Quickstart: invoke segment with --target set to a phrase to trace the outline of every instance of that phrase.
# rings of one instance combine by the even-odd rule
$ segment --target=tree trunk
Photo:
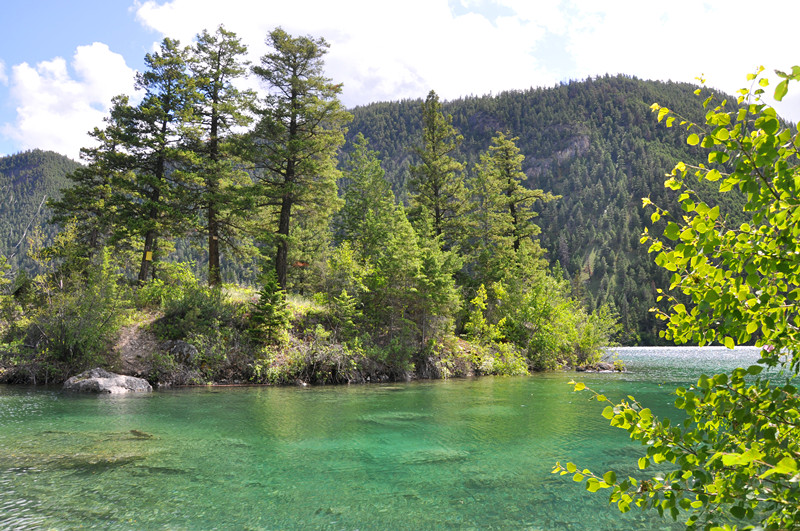
[[[275,264],[277,280],[281,289],[286,291],[287,282],[288,260],[288,243],[292,202],[290,197],[284,196],[282,201],[279,222],[277,248]]]
[[[221,280],[219,242],[219,225],[217,217],[218,211],[217,205],[219,200],[217,196],[219,185],[219,167],[218,162],[219,158],[219,117],[216,107],[219,101],[219,92],[215,90],[212,100],[213,100],[210,133],[209,152],[212,163],[211,171],[207,176],[206,180],[208,204],[207,210],[208,222],[207,230],[209,239],[208,244],[208,282],[209,286],[220,286]]]
[[[208,284],[213,287],[221,285],[220,258],[219,248],[218,225],[216,215],[216,208],[213,202],[208,206],[208,257],[209,261],[208,276]]]
[[[143,284],[146,282],[150,272],[155,245],[155,239],[156,235],[154,230],[148,230],[145,236],[145,240],[138,279],[139,284]]]

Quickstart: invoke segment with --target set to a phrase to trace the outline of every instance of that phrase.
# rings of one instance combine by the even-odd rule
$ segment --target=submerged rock
[[[151,392],[153,387],[144,379],[112,373],[100,368],[95,368],[70,378],[64,383],[64,389],[79,392],[119,394],[133,392]]]

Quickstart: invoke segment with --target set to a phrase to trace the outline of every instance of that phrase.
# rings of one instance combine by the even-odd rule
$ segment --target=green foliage
[[[474,341],[485,343],[497,343],[501,341],[505,338],[502,330],[505,325],[505,318],[501,318],[496,324],[487,321],[486,317],[487,303],[487,291],[482,283],[475,297],[471,302],[472,309],[469,313],[468,321],[465,325],[465,331],[468,338]],[[496,287],[494,291],[502,296],[503,291],[502,287]]]
[[[600,477],[585,469],[575,481],[586,479],[588,491],[611,488],[610,500],[624,512],[634,506],[654,509],[673,518],[685,517],[687,528],[722,529],[744,521],[758,529],[794,529],[800,525],[800,490],[797,484],[800,431],[797,421],[800,396],[794,382],[800,368],[797,299],[800,292],[799,235],[800,217],[800,131],[785,126],[761,99],[768,81],[758,77],[763,68],[750,76],[754,87],[741,90],[736,106],[706,98],[707,115],[703,124],[697,124],[655,104],[659,122],[686,127],[688,144],[698,144],[707,152],[709,164],[678,164],[665,185],[680,193],[681,217],[672,217],[664,208],[655,207],[653,218],[670,218],[661,238],[644,234],[659,265],[672,272],[671,286],[659,297],[671,307],[656,313],[668,322],[665,336],[679,341],[718,342],[730,347],[753,338],[762,347],[760,365],[736,369],[729,374],[702,375],[694,387],[677,389],[675,405],[685,419],[681,424],[659,419],[632,398],[606,407],[602,415],[648,448],[638,464],[642,470],[658,463],[663,473],[621,479],[612,471]],[[729,223],[692,183],[712,182],[722,194],[743,194],[747,223]],[[785,96],[788,81],[800,81],[800,68],[795,67],[776,88],[776,98]],[[576,473],[576,466],[570,463],[556,466],[553,472]],[[604,396],[593,393],[596,400],[607,401]],[[764,367],[781,369],[764,373]]]
[[[469,338],[480,344],[489,345],[496,349],[509,349],[524,356],[530,369],[539,371],[555,369],[565,365],[572,365],[598,361],[602,353],[601,348],[611,344],[619,330],[618,317],[615,312],[603,307],[590,314],[584,310],[580,303],[571,298],[568,282],[540,270],[534,277],[509,285],[499,282],[492,285],[490,292],[481,286],[472,302],[472,308],[464,328]]]
[[[77,248],[74,227],[69,227],[58,234],[52,246],[43,247],[40,240],[32,242],[31,254],[42,273],[33,278],[29,288],[33,292],[27,295],[25,304],[17,307],[14,316],[21,320],[12,329],[18,334],[24,334],[19,349],[18,370],[25,372],[34,381],[62,380],[80,371],[110,362],[109,351],[124,316],[128,294],[121,285],[118,266],[112,262],[110,249],[104,249],[90,262],[75,254]]]
[[[655,304],[655,286],[668,283],[669,274],[655,265],[638,240],[651,215],[639,208],[641,197],[650,193],[652,200],[671,210],[679,209],[676,198],[661,186],[663,174],[671,170],[678,161],[696,158],[699,148],[687,145],[672,129],[666,129],[650,119],[649,104],[658,100],[693,120],[701,121],[706,111],[692,94],[696,85],[647,81],[621,75],[595,77],[551,87],[457,99],[442,103],[442,113],[453,116],[451,124],[463,136],[459,160],[474,168],[499,131],[509,131],[523,156],[520,184],[527,192],[540,189],[562,197],[557,201],[537,204],[538,216],[533,221],[542,229],[537,238],[547,252],[540,255],[552,268],[558,262],[573,287],[573,295],[591,312],[607,303],[618,310],[624,330],[620,340],[626,344],[665,344],[657,333],[664,325],[647,310]],[[407,202],[410,167],[418,162],[408,154],[408,146],[417,144],[422,136],[421,101],[375,103],[353,109],[354,120],[348,131],[349,140],[360,133],[370,138],[371,147],[380,152],[387,179],[398,198]],[[722,211],[738,222],[744,222],[738,198],[731,196],[718,202]],[[483,259],[493,271],[502,271],[502,261],[491,262],[494,257],[489,249]],[[483,283],[488,286],[498,278],[471,280],[471,290]]]
[[[324,58],[328,45],[324,39],[313,39],[309,37],[292,37],[280,27],[269,33],[268,42],[273,51],[262,57],[260,65],[253,68],[253,72],[269,85],[270,91],[263,101],[255,129],[251,132],[252,148],[251,155],[257,167],[259,202],[270,207],[270,224],[264,229],[275,234],[276,257],[274,262],[279,285],[286,290],[289,261],[290,237],[298,207],[305,206],[300,218],[309,222],[316,217],[327,221],[337,205],[337,182],[336,152],[344,142],[343,129],[352,117],[342,106],[338,98],[342,88],[323,75]]]
[[[274,271],[270,271],[266,276],[263,287],[258,294],[258,300],[253,303],[249,319],[249,327],[248,332],[253,339],[271,345],[278,345],[285,344],[289,338],[287,332],[290,326],[290,314],[288,310],[284,291],[279,286]]]
[[[196,284],[196,278],[193,272],[194,263],[163,263],[159,270],[159,277],[146,284],[138,287],[135,292],[135,300],[139,308],[159,309],[165,307],[168,301],[172,301],[180,299],[184,296],[185,290],[189,289]]]
[[[452,117],[443,113],[438,95],[431,90],[422,106],[422,142],[412,149],[421,162],[410,167],[410,177],[407,183],[413,217],[428,217],[434,236],[442,238],[443,243],[450,247],[458,243],[464,236],[464,215],[467,207],[465,180],[463,174],[464,165],[453,158],[463,138],[452,125]]]
[[[280,350],[269,348],[264,350],[262,357],[254,363],[254,381],[274,384],[309,383],[319,384],[365,382],[370,373],[371,355],[369,359],[357,342],[350,346],[332,341],[331,333],[319,324],[311,331],[309,340],[299,345]]]
[[[333,326],[337,333],[338,338],[343,342],[347,342],[356,336],[358,332],[358,328],[357,323],[364,317],[358,306],[358,302],[356,298],[349,295],[344,288],[341,293],[331,301],[331,310],[330,314],[333,322]]]
[[[240,312],[238,307],[228,301],[220,288],[210,288],[202,286],[200,282],[186,267],[175,267],[176,279],[181,278],[180,283],[173,279],[169,284],[160,285],[153,290],[163,299],[163,316],[151,325],[158,338],[172,340],[186,340],[194,335],[214,334],[225,328],[231,331],[243,328]]]

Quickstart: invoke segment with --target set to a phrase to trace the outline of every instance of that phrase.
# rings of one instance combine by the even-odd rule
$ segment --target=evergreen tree
[[[187,140],[195,140],[199,132],[195,128],[193,111],[199,97],[187,70],[187,49],[180,47],[179,42],[168,38],[163,40],[159,51],[145,56],[146,71],[137,74],[136,87],[146,92],[141,104],[131,108],[123,97],[112,111],[115,122],[114,131],[120,135],[119,146],[126,156],[119,159],[121,167],[113,174],[111,203],[114,210],[116,239],[137,237],[143,239],[138,281],[145,282],[153,275],[152,262],[159,259],[159,237],[184,234],[191,226],[194,215],[191,202],[187,198],[187,192],[193,185],[194,176],[184,170],[191,156],[186,149]]]
[[[121,221],[115,217],[112,198],[114,190],[112,176],[126,166],[127,155],[120,151],[123,134],[122,114],[128,113],[128,101],[126,96],[117,96],[112,102],[111,114],[103,120],[106,124],[104,129],[96,128],[90,133],[97,143],[95,147],[81,149],[81,157],[85,164],[66,176],[73,184],[64,188],[61,200],[50,202],[53,213],[52,221],[62,227],[72,223],[76,228],[76,244],[84,246],[83,254],[87,257],[91,256],[107,242],[112,235],[115,225]]]
[[[416,217],[429,216],[434,235],[441,238],[446,247],[451,247],[463,237],[463,215],[467,208],[467,197],[463,173],[464,165],[453,158],[463,138],[452,125],[452,117],[443,113],[441,104],[435,91],[430,91],[422,107],[423,120],[421,145],[414,146],[413,150],[420,160],[418,164],[410,167],[410,175],[408,186],[412,211]]]
[[[202,131],[202,142],[196,149],[200,159],[196,163],[203,179],[199,205],[205,212],[205,232],[208,239],[208,284],[213,286],[221,283],[221,244],[232,244],[241,224],[241,218],[247,214],[245,209],[236,207],[237,195],[248,176],[238,169],[230,137],[232,128],[247,126],[253,121],[248,112],[252,107],[255,95],[254,91],[237,89],[235,81],[243,78],[247,72],[248,63],[242,60],[248,49],[235,34],[219,26],[214,35],[204,30],[199,36],[193,48],[189,63],[195,85],[201,97],[194,110]]]
[[[335,157],[338,149],[344,142],[344,126],[351,118],[338,100],[342,87],[323,76],[323,57],[329,47],[325,40],[308,37],[293,37],[278,27],[270,33],[267,42],[274,50],[261,58],[262,64],[252,69],[270,88],[259,112],[260,118],[252,135],[260,186],[265,198],[264,204],[277,210],[275,268],[279,285],[285,289],[286,285],[293,212],[296,207],[306,207],[306,215],[330,216],[337,198],[336,186],[337,174]]]
[[[355,140],[353,150],[349,158],[349,162],[344,174],[348,184],[344,194],[344,205],[335,218],[335,227],[338,241],[350,241],[352,246],[365,257],[375,256],[384,246],[387,232],[391,230],[392,221],[395,217],[396,204],[394,195],[387,181],[377,153],[369,149],[368,140],[362,135],[358,135]]]
[[[252,338],[258,341],[263,341],[270,345],[274,345],[284,342],[287,338],[287,331],[290,326],[290,313],[287,307],[284,291],[279,286],[274,271],[270,270],[267,274],[262,288],[259,292],[259,299],[254,303],[250,316],[250,327],[249,331]]]
[[[516,144],[517,138],[508,138],[507,134],[497,132],[488,151],[481,155],[480,163],[476,165],[471,184],[472,202],[472,252],[476,265],[477,284],[488,284],[500,280],[510,272],[527,276],[531,273],[528,267],[523,267],[521,271],[514,271],[512,265],[535,267],[542,250],[533,238],[540,233],[539,227],[531,221],[538,215],[533,209],[535,201],[548,202],[557,198],[550,193],[524,188],[521,183],[526,177],[522,169],[524,158]]]

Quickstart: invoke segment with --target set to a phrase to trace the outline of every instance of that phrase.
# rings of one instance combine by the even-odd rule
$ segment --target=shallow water
[[[674,386],[693,383],[699,375],[751,364],[759,357],[755,349],[622,349],[616,349],[630,370],[623,374],[554,373],[518,378],[489,378],[404,384],[309,388],[205,388],[157,392],[147,396],[105,397],[78,396],[55,390],[0,386],[0,529],[70,528],[157,529],[433,529],[670,529],[671,522],[635,510],[623,516],[607,504],[607,494],[588,494],[581,485],[549,473],[556,460],[570,460],[602,473],[611,467],[623,474],[634,473],[641,449],[599,415],[603,408],[566,384],[573,377],[614,399],[633,394],[657,413],[669,413]]]

